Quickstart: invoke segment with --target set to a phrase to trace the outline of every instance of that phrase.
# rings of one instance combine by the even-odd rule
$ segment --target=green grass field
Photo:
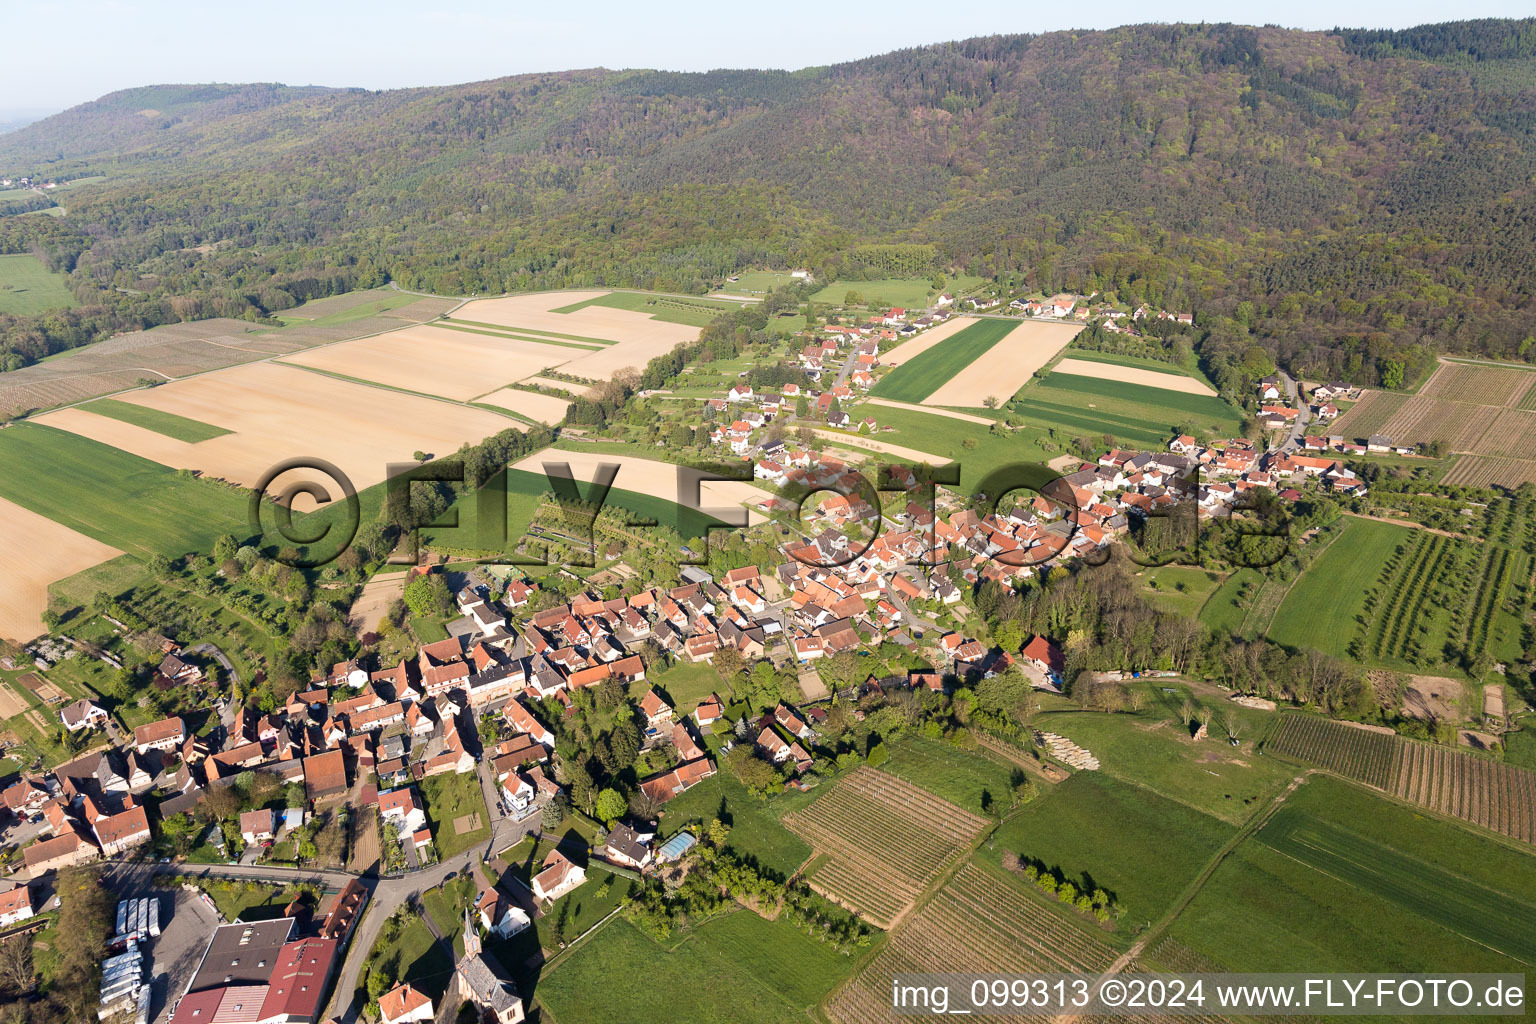
[[[723,312],[740,307],[740,302],[714,300],[702,298],[687,298],[632,292],[612,292],[599,297],[551,310],[557,313],[571,313],[588,306],[600,306],[643,313],[657,320],[691,326],[704,327]]]
[[[694,928],[670,949],[651,940],[622,919],[612,921],[541,978],[535,995],[559,1022],[612,1020],[616,993],[623,993],[623,1018],[638,1021],[678,1020],[773,1024],[806,1017],[821,998],[854,968],[858,958],[841,956],[783,919],[770,922],[744,909]]]
[[[378,288],[317,299],[276,315],[285,324],[303,324],[313,326],[334,326],[377,315],[420,301],[421,296],[387,288]]]
[[[461,774],[450,772],[421,780],[419,785],[433,833],[433,841],[440,859],[447,859],[490,838],[490,816],[486,807],[478,773],[472,772]],[[479,815],[480,827],[463,833],[456,832],[454,822],[465,815]]]
[[[963,751],[951,744],[909,733],[888,745],[891,760],[880,769],[976,813],[986,815],[997,815],[1009,809],[1012,799],[1010,780],[1012,769],[978,751]]]
[[[51,310],[70,307],[76,304],[74,297],[66,288],[64,276],[49,271],[43,263],[35,257],[27,254],[0,255],[0,313],[27,316]]]
[[[731,698],[729,689],[724,685],[718,672],[708,663],[693,663],[679,662],[659,673],[649,676],[647,680],[634,684],[632,688],[632,695],[638,697],[644,694],[647,688],[654,686],[669,695],[674,708],[680,716],[690,713],[701,700],[713,692],[719,692],[722,699],[729,702]]]
[[[1144,789],[1097,772],[1077,772],[1008,819],[978,855],[998,863],[1004,849],[1057,869],[1081,889],[1103,888],[1126,911],[1114,935],[1127,942],[1135,929],[1160,916],[1234,831],[1231,825]],[[1175,848],[1178,856],[1166,855]]]
[[[723,768],[712,777],[698,784],[666,804],[661,817],[660,833],[668,837],[691,823],[705,823],[717,816],[732,827],[728,844],[741,853],[755,859],[760,866],[785,877],[792,875],[811,854],[810,847],[781,824],[780,815],[795,807],[801,806],[828,789],[831,783],[824,783],[812,794],[781,797],[766,801],[753,797]]]
[[[140,557],[162,554],[172,558],[190,551],[208,551],[217,537],[228,532],[241,539],[250,536],[244,492],[193,477],[89,439],[38,424],[20,422],[0,432],[0,463],[7,468],[0,476],[0,496],[88,536]]]
[[[864,303],[900,307],[910,310],[924,309],[938,293],[931,289],[931,278],[912,278],[908,279],[883,279],[864,281],[836,281],[811,295],[811,302],[838,305],[843,305],[848,292],[853,291],[863,298]],[[962,275],[946,280],[945,291],[958,295],[981,284],[981,278]]]
[[[544,474],[509,468],[507,472],[507,528],[505,545],[490,546],[499,536],[494,529],[483,535],[479,523],[479,495],[471,494],[460,497],[441,521],[445,521],[456,512],[458,516],[458,526],[424,529],[422,539],[445,548],[467,550],[513,550],[524,537],[539,508],[541,496],[553,490]],[[636,517],[651,519],[676,531],[686,538],[701,537],[715,520],[696,511],[652,496],[615,488],[608,493],[605,504],[626,509]]]
[[[1026,417],[1032,425],[1054,427],[1069,437],[1110,435],[1122,443],[1161,447],[1174,432],[1191,432],[1197,435],[1228,436],[1235,434],[1241,425],[1241,413],[1218,397],[1188,394],[1116,381],[1102,380],[1070,374],[1053,375],[1026,384],[1006,407]]]
[[[1456,825],[1432,819],[1337,780],[1313,776],[1257,835],[1246,840],[1220,867],[1171,929],[1175,939],[1233,970],[1516,971],[1536,961],[1536,933],[1529,928],[1536,882],[1536,858]]]
[[[736,275],[736,280],[724,282],[719,291],[731,294],[753,295],[766,294],[780,287],[793,283],[795,279],[786,271],[747,271]]]
[[[892,432],[880,431],[879,440],[930,453],[939,459],[957,462],[961,465],[961,489],[969,493],[995,468],[1020,462],[1037,462],[1042,465],[1059,452],[1047,453],[1038,446],[1044,438],[1044,430],[1031,427],[995,432],[979,425],[947,417],[904,409],[867,405],[859,408],[858,414],[874,416],[881,428],[892,427]],[[967,440],[974,442],[974,447],[966,448]]]
[[[1221,575],[1196,567],[1170,565],[1142,570],[1139,574],[1142,597],[1157,608],[1191,618],[1197,617],[1210,597],[1222,584]]]
[[[1200,609],[1198,617],[1207,627],[1220,634],[1239,634],[1248,608],[1254,599],[1254,589],[1264,584],[1264,576],[1258,570],[1243,566],[1231,574],[1210,594]],[[1245,603],[1239,604],[1239,596],[1246,587],[1250,588]]]
[[[231,433],[229,430],[160,410],[112,399],[99,399],[82,407],[87,411],[105,416],[150,430],[189,443],[196,443]]]
[[[1273,641],[1290,646],[1316,649],[1339,657],[1346,654],[1360,618],[1364,613],[1365,591],[1375,584],[1384,563],[1399,545],[1414,540],[1414,532],[1409,528],[1365,520],[1351,520],[1337,539],[1294,582],[1274,618],[1268,634]]]
[[[922,402],[963,369],[982,357],[1017,325],[1007,320],[985,319],[979,320],[912,359],[896,367],[876,384],[871,393],[878,397],[907,402]]]
[[[1152,701],[1139,713],[1058,712],[1048,711],[1037,716],[1034,727],[1064,735],[1092,752],[1101,762],[1101,771],[1228,822],[1239,822],[1294,773],[1289,767],[1255,754],[1254,745],[1274,716],[1233,706],[1242,723],[1241,748],[1228,745],[1218,717],[1211,722],[1211,739],[1194,743],[1175,713],[1187,691],[1176,683],[1157,679],[1146,685]],[[1221,703],[1217,713],[1228,710],[1226,703],[1204,698],[1201,703]]]

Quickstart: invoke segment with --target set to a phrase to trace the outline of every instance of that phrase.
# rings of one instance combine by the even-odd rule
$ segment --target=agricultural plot
[[[1281,716],[1278,726],[1266,744],[1266,751],[1310,763],[1383,790],[1392,786],[1398,759],[1398,737],[1391,733],[1359,728],[1312,715],[1289,714]]]
[[[583,352],[563,344],[551,344],[422,325],[368,338],[328,346],[285,358],[285,362],[393,387],[464,401],[486,392],[487,381],[511,383],[565,363]]]
[[[1207,960],[1236,971],[1521,971],[1530,962],[1529,894],[1536,890],[1536,860],[1454,824],[1436,820],[1327,777],[1313,777],[1297,790],[1263,830],[1243,843],[1220,866],[1171,928],[1174,940],[1191,950],[1182,961]]]
[[[543,477],[545,473],[544,463],[564,462],[570,466],[572,476],[583,494],[587,493],[586,486],[596,477],[600,465],[617,464],[619,469],[612,486],[678,505],[679,467],[675,464],[615,453],[579,451],[551,448],[531,455],[514,464],[513,468]],[[768,493],[750,482],[713,481],[700,484],[699,504],[706,512],[711,509],[733,509],[768,498]],[[761,513],[749,511],[749,518],[755,523],[763,520]],[[550,489],[546,482],[543,489]]]
[[[926,397],[925,405],[981,408],[989,396],[1003,404],[1029,381],[1034,373],[1056,356],[1081,330],[1080,325],[1025,321],[1014,326],[995,344],[958,370],[937,378],[943,384]],[[1007,321],[988,320],[983,323],[1007,325]]]
[[[678,344],[693,341],[699,335],[697,326],[668,322],[639,311],[596,304],[596,300],[613,293],[596,290],[520,295],[471,301],[456,311],[455,322],[476,324],[560,338],[598,339],[617,343],[603,350],[581,356],[561,367],[563,372],[594,380],[610,380],[613,372],[624,367],[643,368],[650,359],[669,351]],[[572,310],[567,313],[555,312],[561,308]]]
[[[865,281],[835,281],[811,295],[811,302],[839,305],[845,304],[849,292],[854,292],[864,302],[919,310],[927,307],[930,297],[935,294],[929,278],[910,278],[906,279],[880,279]],[[960,288],[960,283],[956,281],[955,286]]]
[[[1232,825],[1100,771],[1074,773],[1057,786],[1046,789],[1020,812],[1008,818],[977,855],[997,864],[1005,849],[1055,871],[1086,893],[1102,887],[1123,910],[1125,922],[1142,922],[1159,918],[1235,830]],[[1111,942],[1129,942],[1131,927],[1117,927]],[[1180,850],[1178,858],[1164,856],[1170,847]],[[1104,827],[1085,827],[1085,823],[1099,823]]]
[[[952,379],[984,356],[1017,326],[1007,321],[997,320],[976,320],[927,348],[915,357],[909,357],[878,382],[872,392],[875,396],[916,403],[981,405],[980,400],[970,403],[927,401]]]
[[[829,858],[808,879],[813,889],[887,928],[900,919],[928,883],[979,833],[987,820],[892,776],[869,768],[860,768],[807,808],[784,816],[783,824]]]
[[[847,974],[853,961],[796,927],[785,916],[770,922],[749,911],[739,910],[691,929],[683,938],[661,946],[622,918],[613,920],[538,979],[536,992],[543,1019],[576,1022],[622,1019],[630,1021],[729,1021],[735,1024],[776,1024],[806,1018],[818,1000]],[[623,992],[623,1014],[615,1015],[614,992]],[[615,892],[622,892],[627,879],[614,879]]]
[[[1480,441],[1500,417],[1499,407],[1443,400],[1415,394],[1381,427],[1380,432],[1399,444],[1417,444],[1440,441],[1451,451],[1478,451]]]
[[[0,576],[5,582],[0,588],[0,636],[25,642],[47,631],[39,618],[48,605],[48,587],[51,583],[119,555],[120,551],[0,497]]]
[[[194,550],[207,551],[219,535],[229,533],[241,538],[249,532],[244,495],[211,482],[183,477],[171,469],[86,438],[33,423],[20,423],[0,431],[0,496],[111,547],[144,558],[158,553],[172,558]]]
[[[740,301],[720,301],[708,299],[696,299],[664,295],[652,295],[630,292],[612,292],[595,299],[556,309],[557,313],[567,314],[593,306],[641,312],[660,321],[702,327],[707,325],[724,311],[741,307]]]
[[[1504,409],[1498,411],[1497,417],[1473,449],[1475,454],[1510,459],[1528,459],[1536,455],[1536,412],[1517,409]]]
[[[295,456],[319,457],[339,466],[359,490],[384,481],[388,464],[410,462],[416,450],[442,455],[506,429],[509,420],[499,414],[371,386],[272,362],[261,362],[178,381],[132,395],[133,403],[229,429],[232,433],[191,444],[139,427],[70,408],[47,414],[37,421],[96,440],[168,466],[191,469],[250,488],[275,464]]]
[[[285,320],[307,321],[324,324],[349,321],[368,316],[387,313],[417,303],[418,297],[405,292],[396,291],[387,287],[355,291],[313,300],[279,314],[279,318]],[[455,300],[428,300],[453,305]]]
[[[930,328],[913,338],[899,343],[893,348],[881,353],[881,360],[886,366],[895,367],[911,361],[942,342],[978,322],[974,317],[953,317],[938,325]]]
[[[1475,404],[1511,407],[1519,407],[1536,380],[1536,372],[1510,367],[1484,366],[1453,362],[1443,362],[1418,393],[1428,397]]]
[[[1497,458],[1478,455],[1464,455],[1459,457],[1442,482],[1449,485],[1479,488],[1503,487],[1513,489],[1525,483],[1536,483],[1536,460],[1513,458]]]
[[[1363,626],[1367,591],[1375,586],[1384,566],[1401,547],[1405,549],[1415,542],[1414,533],[1405,527],[1365,520],[1351,520],[1331,546],[1306,568],[1291,586],[1270,627],[1269,638],[1291,647],[1316,649],[1339,657],[1349,654],[1357,628]]]
[[[1266,748],[1278,755],[1313,764],[1384,791],[1412,803],[1529,843],[1536,843],[1536,773],[1444,747],[1407,740],[1391,734],[1368,732],[1326,719],[1287,715]]]
[[[1069,357],[1063,359],[1052,368],[1052,373],[1083,376],[1103,380],[1110,380],[1191,394],[1214,396],[1216,391],[1203,382],[1172,369],[1165,370]]]
[[[516,388],[504,388],[491,394],[478,397],[474,401],[503,408],[541,423],[552,426],[563,421],[570,403],[564,399]]]
[[[1096,972],[1106,969],[1115,959],[1112,949],[991,870],[968,862],[894,933],[883,950],[823,1005],[827,1016],[837,1024],[892,1024],[913,1018],[896,1014],[891,1005],[891,980],[896,973],[987,973]]]
[[[1406,403],[1409,396],[1403,394],[1377,391],[1368,391],[1359,401],[1334,423],[1331,432],[1349,438],[1362,438],[1381,433],[1384,426]]]
[[[111,399],[100,399],[85,405],[84,411],[143,427],[166,436],[189,443],[196,443],[226,434],[230,431],[171,413],[149,408],[130,402]]]
[[[65,277],[48,270],[44,264],[34,256],[23,254],[0,255],[0,313],[26,316],[76,305],[75,299],[65,286]]]
[[[1008,405],[1008,409],[1025,417],[1031,423],[1057,428],[1070,436],[1115,437],[1119,442],[1161,448],[1172,434],[1192,431],[1217,436],[1232,436],[1241,426],[1241,413],[1218,397],[1178,393],[1164,389],[1080,376],[1051,374],[1046,379],[1028,384]]]
[[[1507,629],[1503,615],[1517,556],[1510,548],[1494,544],[1477,545],[1418,531],[1411,539],[1405,539],[1382,563],[1374,586],[1365,592],[1348,652],[1358,660],[1381,665],[1455,668],[1473,663],[1497,646],[1501,648]]]

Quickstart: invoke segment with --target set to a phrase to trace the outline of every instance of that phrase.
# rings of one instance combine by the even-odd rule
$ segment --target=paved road
[[[1297,419],[1290,429],[1286,439],[1280,446],[1278,450],[1282,452],[1291,452],[1300,447],[1311,417],[1310,408],[1300,394],[1298,382],[1286,372],[1278,371],[1285,383],[1288,399],[1298,410]]]

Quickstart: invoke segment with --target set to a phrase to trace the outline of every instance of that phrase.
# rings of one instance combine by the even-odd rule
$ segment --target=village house
[[[0,894],[0,927],[7,927],[28,919],[34,916],[29,887],[26,883],[20,883],[10,890]]]
[[[431,998],[408,983],[404,983],[386,992],[379,997],[378,1006],[382,1024],[425,1024],[435,1019],[436,1013]]]
[[[69,732],[74,733],[87,729],[105,727],[110,720],[108,713],[98,705],[87,699],[81,699],[61,709],[60,720]]]
[[[586,877],[585,869],[576,864],[557,849],[552,849],[544,859],[541,870],[532,879],[532,890],[538,899],[551,902],[582,884]]]
[[[134,740],[137,751],[142,754],[150,750],[167,751],[179,748],[185,739],[185,730],[183,720],[179,717],[173,717],[139,726],[135,729]]]
[[[240,819],[241,838],[248,844],[267,842],[275,838],[276,830],[276,811],[266,808],[241,813]]]

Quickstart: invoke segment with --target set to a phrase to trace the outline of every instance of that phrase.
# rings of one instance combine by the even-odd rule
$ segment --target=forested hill
[[[1536,323],[1536,21],[1477,21],[1394,32],[1311,33],[1232,26],[1134,26],[1111,31],[977,38],[798,72],[719,71],[702,74],[591,70],[390,92],[249,86],[161,86],[115,94],[0,137],[0,174],[107,178],[69,192],[67,216],[0,216],[0,251],[36,251],[69,274],[83,309],[33,320],[0,319],[0,346],[27,359],[117,326],[213,315],[259,316],[321,293],[393,279],[407,287],[450,294],[597,283],[696,291],[745,266],[809,266],[823,278],[877,276],[953,267],[1047,291],[1100,289],[1196,312],[1212,346],[1262,346],[1292,368],[1373,383],[1390,365],[1421,364],[1436,349],[1531,359]]]

